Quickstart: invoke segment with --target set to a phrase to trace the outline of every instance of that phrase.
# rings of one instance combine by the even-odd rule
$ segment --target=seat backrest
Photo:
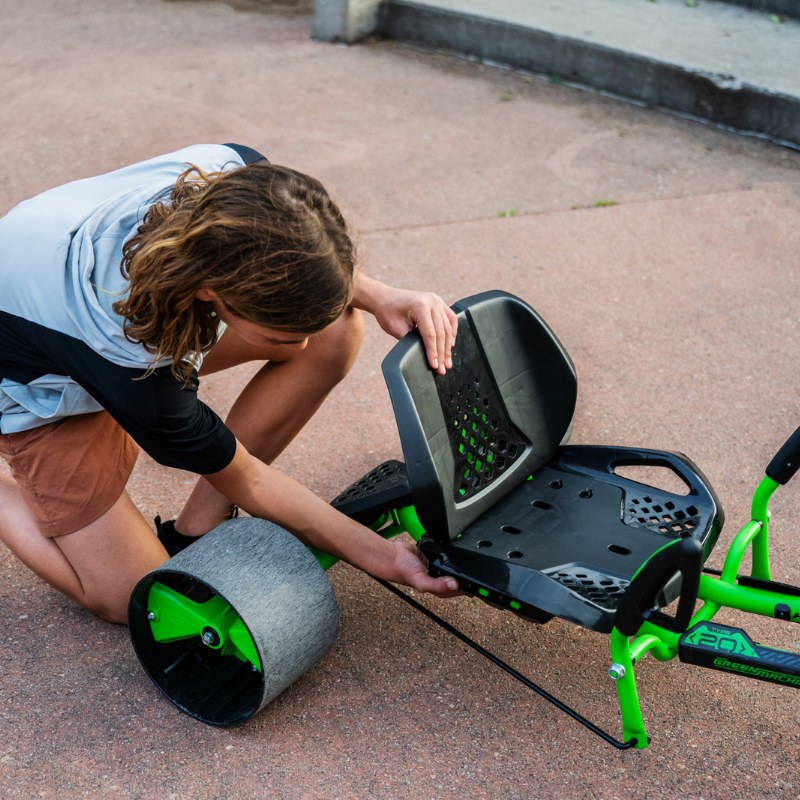
[[[560,342],[539,315],[521,299],[499,290],[472,296],[453,305],[459,324],[452,369],[442,376],[429,367],[418,330],[406,335],[383,360],[382,368],[393,405],[415,508],[425,530],[438,541],[452,540],[484,512],[549,460],[564,436],[572,419],[578,389],[574,365]]]

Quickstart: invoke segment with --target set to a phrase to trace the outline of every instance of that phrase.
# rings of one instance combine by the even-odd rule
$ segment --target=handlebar
[[[766,470],[766,475],[783,486],[793,477],[800,467],[800,426],[787,440],[769,464]]]

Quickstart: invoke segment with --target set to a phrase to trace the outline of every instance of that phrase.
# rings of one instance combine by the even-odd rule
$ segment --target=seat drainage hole
[[[482,540],[477,542],[477,547],[480,548],[487,548],[492,546],[492,542],[491,542],[487,540]]]
[[[538,501],[533,501],[531,505],[536,508],[544,510],[549,510],[551,507],[551,505],[543,501],[537,500]]]
[[[579,493],[579,497],[586,499],[590,498],[594,495],[591,489],[585,489]]]
[[[516,535],[521,533],[521,529],[511,526],[502,526],[501,531],[511,534]]]
[[[621,555],[628,555],[632,552],[630,549],[617,545],[609,545],[607,549],[611,552]]]
[[[508,558],[513,559],[518,559],[523,557],[523,553],[519,551],[510,551],[508,554]]]
[[[555,480],[549,483],[549,487],[552,489],[559,489],[563,487],[563,481],[559,480]]]

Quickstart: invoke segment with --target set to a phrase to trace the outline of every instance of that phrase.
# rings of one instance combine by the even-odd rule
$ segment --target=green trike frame
[[[800,589],[771,581],[769,564],[768,530],[770,515],[768,508],[769,500],[780,484],[766,475],[757,488],[752,503],[752,518],[737,534],[729,547],[722,571],[703,568],[690,595],[681,594],[681,601],[694,607],[698,600],[703,603],[683,631],[668,630],[655,620],[666,616],[656,612],[655,599],[663,587],[664,578],[640,587],[650,601],[642,616],[654,618],[643,620],[633,636],[627,635],[615,627],[610,636],[611,663],[608,674],[616,682],[622,719],[623,742],[639,749],[646,748],[650,741],[642,718],[633,666],[648,652],[659,661],[669,661],[679,657],[690,663],[782,685],[800,686],[800,654],[756,646],[743,631],[725,626],[706,626],[722,608],[730,608],[771,618],[800,621]],[[405,506],[382,514],[371,526],[386,538],[407,532],[419,543],[425,533],[413,506]],[[633,577],[631,593],[636,592],[638,579],[648,565],[656,566],[686,539],[665,544]],[[752,571],[747,578],[738,573],[748,548],[752,548]],[[337,560],[311,548],[323,569],[329,569]],[[755,661],[762,661],[768,665],[760,668]],[[691,659],[687,655],[692,644]],[[510,607],[520,606],[512,601]]]

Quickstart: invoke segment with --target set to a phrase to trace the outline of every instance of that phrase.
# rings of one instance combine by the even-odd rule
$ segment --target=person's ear
[[[218,295],[213,289],[206,288],[204,287],[197,290],[196,294],[196,298],[202,301],[207,302],[213,302],[220,299]]]

